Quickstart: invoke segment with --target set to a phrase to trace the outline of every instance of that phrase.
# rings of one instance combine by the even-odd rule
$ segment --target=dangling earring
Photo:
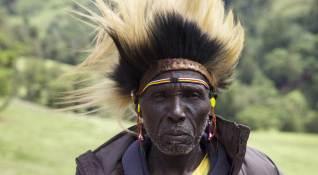
[[[209,126],[207,127],[209,127],[208,140],[211,141],[214,136],[215,138],[216,132],[216,116],[215,111],[216,101],[215,97],[213,97],[210,99],[211,107],[211,115],[208,122]]]
[[[138,102],[136,109],[137,107],[137,125],[138,135],[138,139],[139,141],[143,141],[144,139],[142,131],[142,121],[141,116],[140,105]]]

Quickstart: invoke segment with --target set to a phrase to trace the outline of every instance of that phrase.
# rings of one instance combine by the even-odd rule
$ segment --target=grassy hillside
[[[308,175],[312,175],[317,174],[318,166],[317,168],[318,158],[316,155],[318,155],[318,135],[303,134],[297,133],[288,133],[266,132],[256,132],[251,135],[251,137],[248,143],[252,146],[257,148],[261,150],[271,157],[275,162],[282,170],[286,175],[302,175],[300,174]]]
[[[0,114],[0,169],[1,175],[65,175],[74,174],[75,165],[74,158],[81,153],[94,148],[106,141],[110,136],[115,134],[120,128],[113,120],[103,119],[103,120],[92,117],[75,116],[71,114],[60,113],[37,106],[26,102],[19,101],[15,101],[7,110]]]
[[[15,100],[9,108],[0,114],[0,169],[1,175],[65,175],[74,174],[75,167],[74,158],[81,153],[89,149],[93,149],[102,143],[121,129],[114,120],[108,119],[102,119],[91,117],[76,116],[72,114],[59,113],[45,108],[21,101]],[[297,175],[301,174],[314,175],[317,169],[316,164],[318,160],[314,155],[318,155],[318,135],[297,134],[269,132],[257,132],[252,134],[249,144],[254,146],[262,150],[269,155],[283,170],[287,175]]]

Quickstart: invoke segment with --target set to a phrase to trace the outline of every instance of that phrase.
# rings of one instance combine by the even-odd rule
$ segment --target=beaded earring
[[[140,105],[139,102],[136,106],[137,110],[136,108],[137,114],[137,125],[138,135],[138,139],[139,141],[143,141],[144,139],[142,131],[142,123],[141,114]]]
[[[213,97],[210,99],[211,109],[211,113],[208,124],[209,125],[208,128],[209,126],[208,140],[211,141],[214,136],[215,138],[216,132],[216,118],[215,109],[216,103],[216,99],[217,98]]]

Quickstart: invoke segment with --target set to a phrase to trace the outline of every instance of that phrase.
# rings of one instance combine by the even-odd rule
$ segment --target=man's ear
[[[212,116],[212,109],[210,107],[208,114],[208,116]]]
[[[141,106],[139,102],[137,105],[137,111],[136,111],[140,118],[142,119],[144,117],[142,115]]]

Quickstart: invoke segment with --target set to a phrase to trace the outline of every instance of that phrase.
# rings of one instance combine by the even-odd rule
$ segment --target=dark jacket
[[[223,161],[219,160],[213,167],[217,172],[213,171],[208,174],[215,175],[281,175],[278,169],[271,159],[264,154],[254,149],[246,146],[250,131],[249,128],[243,125],[228,121],[218,116],[217,123],[217,139],[216,143],[220,144],[222,148],[220,152],[221,156],[217,156],[222,158],[222,150],[226,156]],[[124,170],[123,165],[123,156],[129,147],[130,150],[133,146],[136,140],[136,137],[126,132],[121,132],[94,151],[89,151],[79,156],[76,160],[77,166],[76,175],[123,175]],[[209,143],[207,146],[207,152],[213,152],[210,154],[213,154],[215,143]],[[138,163],[132,166],[138,166],[139,159],[132,158],[129,163]],[[135,175],[140,175],[144,173],[135,173]],[[142,162],[142,157],[139,161]],[[131,157],[137,157],[136,155]]]

